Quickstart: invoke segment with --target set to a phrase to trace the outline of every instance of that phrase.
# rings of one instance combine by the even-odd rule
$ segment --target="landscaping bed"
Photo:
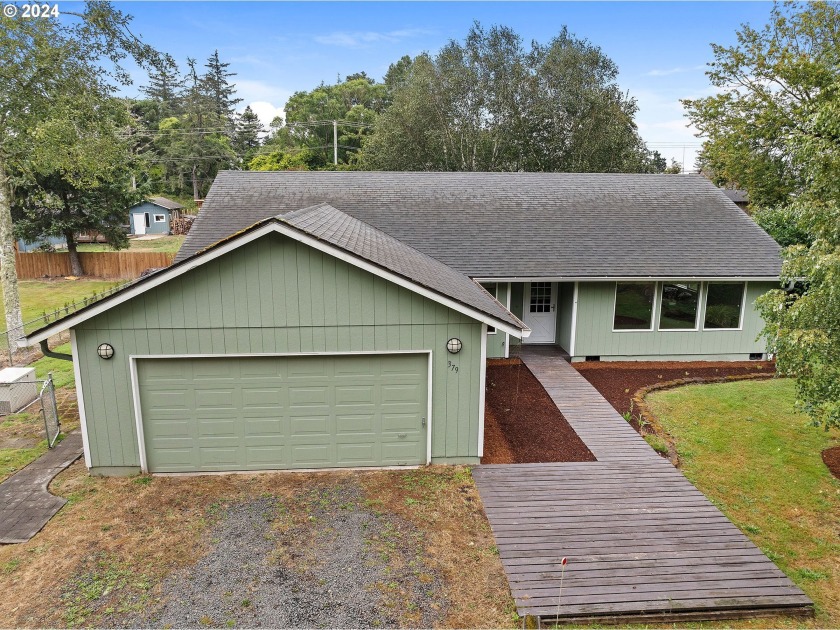
[[[823,461],[832,474],[838,479],[840,479],[840,445],[823,450],[821,455]]]
[[[565,419],[538,380],[521,361],[508,359],[496,362],[491,360],[487,368],[484,455],[480,461],[484,464],[563,462],[595,461],[595,458]]]
[[[734,379],[759,375],[771,376],[775,374],[775,363],[770,361],[715,362],[709,361],[683,362],[679,361],[667,362],[579,362],[571,365],[604,396],[620,414],[633,414],[636,410],[631,407],[633,398],[637,391],[657,384],[675,381],[688,380],[695,382],[719,379]]]

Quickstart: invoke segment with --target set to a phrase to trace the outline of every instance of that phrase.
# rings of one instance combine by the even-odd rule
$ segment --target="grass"
[[[166,236],[152,240],[144,240],[130,239],[128,250],[121,250],[134,252],[151,251],[171,253],[177,253],[186,236],[172,236]],[[102,252],[115,251],[105,244],[89,243],[91,244],[82,244],[77,247],[80,252]]]
[[[823,431],[810,425],[808,419],[793,410],[794,383],[786,378],[763,381],[743,381],[731,383],[689,386],[651,394],[647,399],[651,410],[674,441],[683,472],[711,500],[816,603],[817,619],[806,623],[781,618],[772,620],[772,625],[840,627],[840,544],[837,534],[840,529],[840,481],[834,478],[820,459],[821,450],[840,443],[840,433]]]
[[[104,291],[126,281],[81,279],[75,280],[60,279],[56,280],[19,281],[19,289],[24,323],[40,317],[46,312],[50,313],[71,303]],[[0,302],[0,314],[2,318],[0,325],[5,331],[5,312]],[[26,328],[28,332],[40,327],[40,321]]]
[[[45,380],[49,372],[52,373],[54,385],[56,389],[60,389],[70,387],[74,387],[75,382],[74,377],[73,364],[69,361],[47,357],[43,357],[30,365],[35,368],[37,379]],[[53,348],[54,352],[66,354],[71,354],[71,348],[69,343]]]

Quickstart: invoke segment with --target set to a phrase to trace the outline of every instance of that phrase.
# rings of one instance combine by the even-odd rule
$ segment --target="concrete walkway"
[[[38,533],[66,502],[66,499],[50,494],[47,488],[52,479],[80,457],[83,453],[82,436],[78,430],[69,434],[54,448],[0,484],[0,544],[9,544],[26,542]]]
[[[597,623],[674,622],[776,615],[813,615],[813,603],[769,559],[669,462],[657,455],[599,393],[553,348],[525,347],[519,355],[596,458],[596,462],[535,464],[483,465],[472,470],[519,613],[549,622],[554,620]]]

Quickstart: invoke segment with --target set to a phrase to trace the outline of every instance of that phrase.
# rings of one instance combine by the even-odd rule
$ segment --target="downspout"
[[[40,347],[43,355],[47,357],[57,359],[64,360],[72,362],[72,355],[68,354],[61,353],[57,353],[50,350],[48,346],[48,340],[42,340],[40,343]]]

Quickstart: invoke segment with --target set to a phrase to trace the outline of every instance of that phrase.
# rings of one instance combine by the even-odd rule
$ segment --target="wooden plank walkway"
[[[593,453],[598,462],[537,464],[483,465],[473,471],[519,614],[547,621],[680,621],[745,617],[776,614],[812,615],[813,603],[783,573],[668,461],[658,456],[597,391],[552,349],[540,349],[523,351],[522,359],[547,390],[562,413]],[[561,558],[568,557],[560,599]]]

